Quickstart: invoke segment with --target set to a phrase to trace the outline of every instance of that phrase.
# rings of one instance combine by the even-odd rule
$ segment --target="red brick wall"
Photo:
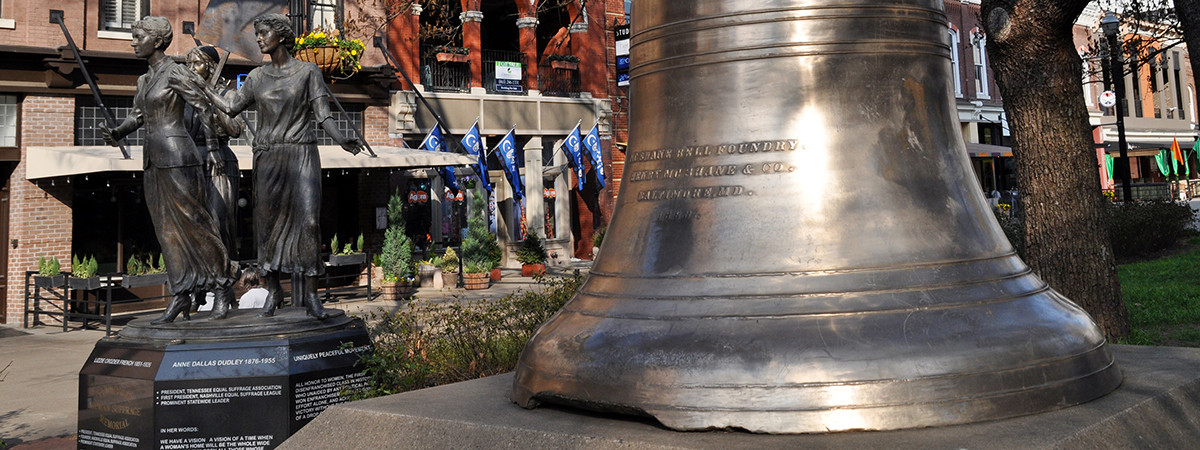
[[[69,145],[74,142],[74,97],[60,97],[28,96],[21,102],[21,121],[20,128],[22,147],[21,162],[11,176],[9,239],[17,241],[16,248],[10,248],[8,264],[7,323],[21,323],[23,319],[24,275],[25,270],[36,270],[38,257],[58,257],[64,270],[70,270],[71,244],[73,223],[71,205],[72,187],[63,180],[32,182],[25,179],[27,146],[46,146]]]
[[[387,106],[367,106],[363,113],[363,128],[364,136],[368,143],[375,145],[386,145],[399,147],[403,147],[403,140],[389,137],[389,126],[390,120]]]

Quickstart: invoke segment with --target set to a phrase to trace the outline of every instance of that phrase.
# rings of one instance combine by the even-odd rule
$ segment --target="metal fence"
[[[469,63],[447,62],[440,62],[432,55],[423,59],[421,73],[421,84],[431,91],[446,92],[469,92],[471,73]]]
[[[580,75],[578,69],[566,69],[553,67],[552,62],[543,62],[539,67],[538,73],[539,79],[539,89],[543,95],[551,96],[570,97],[580,97],[581,87]]]
[[[529,86],[527,65],[523,54],[517,51],[483,50],[481,54],[482,62],[482,72],[483,84],[489,94],[514,95],[526,95]],[[521,64],[521,74],[519,82],[519,86],[513,87],[502,82],[498,84],[496,74],[496,62],[515,62]]]

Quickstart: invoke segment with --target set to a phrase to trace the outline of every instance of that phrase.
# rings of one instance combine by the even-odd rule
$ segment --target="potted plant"
[[[98,264],[95,258],[91,256],[80,259],[77,254],[72,257],[72,271],[71,275],[68,279],[68,285],[71,289],[84,290],[98,289],[100,286],[100,278],[96,276]]]
[[[464,282],[470,285],[472,279],[481,276],[491,279],[489,272],[498,266],[501,249],[496,241],[495,235],[489,232],[484,214],[487,209],[486,199],[481,195],[474,195],[472,202],[471,214],[468,220],[468,231],[462,245],[462,257],[464,268]],[[478,289],[483,287],[474,287]]]
[[[485,289],[489,287],[490,281],[488,263],[479,261],[467,261],[464,265],[464,288],[468,290],[474,290]]]
[[[65,281],[65,277],[61,272],[61,264],[56,257],[47,258],[39,257],[38,264],[38,274],[32,277],[35,287],[42,288],[52,288],[64,286]]]
[[[578,70],[578,64],[580,60],[579,58],[573,55],[549,55],[548,58],[553,68],[563,70]]]
[[[143,261],[135,255],[130,257],[126,264],[126,275],[122,283],[123,287],[132,288],[167,284],[168,276],[162,254],[157,258],[158,264],[155,266],[153,257],[149,256]]]
[[[417,281],[412,272],[412,261],[413,241],[407,236],[403,209],[404,203],[401,195],[397,192],[390,197],[387,207],[388,226],[385,231],[383,247],[380,256],[380,264],[382,268],[383,278],[381,285],[381,293],[385,300],[393,300],[397,301],[410,298],[416,293]]]
[[[342,79],[347,78],[361,69],[360,59],[365,49],[364,45],[360,39],[343,39],[337,29],[327,32],[320,27],[316,27],[313,31],[297,37],[291,50],[293,55],[297,59],[316,64],[323,74],[331,76],[340,74]]]
[[[447,45],[439,45],[434,47],[433,51],[438,62],[446,62],[465,63],[469,62],[469,49],[463,47],[459,47]]]
[[[357,247],[353,249],[351,244],[347,243],[339,250],[339,242],[336,233],[331,240],[329,264],[334,266],[360,265],[366,262],[366,257],[362,250],[363,246],[363,236],[361,233],[356,241]]]
[[[535,233],[529,233],[523,242],[517,253],[517,260],[522,263],[522,269],[521,273],[523,277],[529,277],[538,274],[545,274],[547,257],[545,249],[539,236]]]
[[[456,252],[451,248],[447,248],[440,260],[440,268],[442,273],[443,287],[455,287],[457,284],[460,260]]]
[[[606,227],[604,228],[600,228],[594,231],[593,238],[593,258],[598,257],[601,245],[604,239],[606,232]]]

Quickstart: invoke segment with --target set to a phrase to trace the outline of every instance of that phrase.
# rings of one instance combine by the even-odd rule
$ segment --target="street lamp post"
[[[1124,118],[1125,113],[1123,105],[1126,100],[1121,53],[1118,36],[1120,27],[1120,22],[1110,10],[1101,21],[1100,25],[1108,41],[1111,77],[1117,101],[1115,105],[1116,111],[1116,123],[1118,134],[1119,157],[1118,174],[1121,178],[1122,185],[1123,201],[1132,201],[1131,177],[1129,160],[1127,154],[1127,148]]]

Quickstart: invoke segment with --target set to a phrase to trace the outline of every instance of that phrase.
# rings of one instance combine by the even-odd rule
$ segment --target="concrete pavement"
[[[79,371],[89,356],[96,342],[104,337],[104,331],[91,329],[63,332],[60,327],[46,326],[24,329],[17,325],[0,325],[0,368],[12,363],[0,376],[0,437],[0,441],[14,449],[29,448],[74,448],[74,439],[52,439],[75,434],[77,423]],[[502,279],[486,290],[438,289],[427,287],[418,290],[417,301],[436,302],[463,301],[498,298],[518,290],[528,290],[537,287],[532,278],[519,277],[519,271],[505,270]],[[364,293],[339,295],[336,303],[326,303],[327,308],[341,309],[352,315],[366,316],[372,312],[396,312],[408,303],[377,300],[367,301]],[[590,260],[550,269],[555,273],[569,273],[576,268],[586,272],[590,267]]]

